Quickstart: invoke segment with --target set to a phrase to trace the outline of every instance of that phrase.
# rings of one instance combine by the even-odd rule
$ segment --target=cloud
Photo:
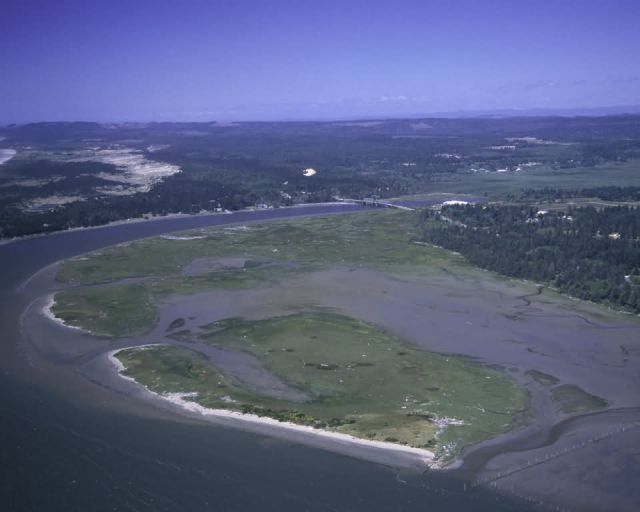
[[[630,76],[626,76],[612,77],[607,80],[610,84],[617,85],[632,85],[640,82],[640,77],[636,75],[632,75]]]
[[[385,95],[378,98],[378,101],[384,103],[406,103],[410,101],[410,98],[407,97],[403,95],[389,96]]]
[[[526,91],[531,91],[535,90],[544,89],[555,88],[561,85],[561,83],[554,80],[541,80],[539,81],[531,82],[524,84],[523,89]]]

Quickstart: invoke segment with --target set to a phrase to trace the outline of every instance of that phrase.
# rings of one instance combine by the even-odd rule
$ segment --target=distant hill
[[[501,109],[439,112],[427,114],[424,116],[432,117],[455,118],[502,118],[525,117],[552,117],[556,116],[565,117],[596,117],[616,115],[635,114],[640,114],[640,105],[634,105],[632,106],[620,106],[573,108],[544,108],[522,109]]]

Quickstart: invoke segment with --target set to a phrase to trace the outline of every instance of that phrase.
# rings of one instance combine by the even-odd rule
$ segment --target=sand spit
[[[150,344],[136,346],[123,349],[119,349],[108,352],[107,355],[109,361],[116,369],[118,373],[119,377],[125,380],[133,382],[139,385],[135,379],[131,377],[124,375],[123,373],[126,369],[125,365],[116,357],[117,353],[118,353],[124,350],[136,349],[137,350],[144,350],[151,347],[160,346],[164,344],[158,343]],[[145,387],[148,391],[156,395],[158,394],[152,392]]]
[[[206,238],[207,237],[203,235],[191,236],[185,236],[167,235],[163,235],[159,237],[166,240],[186,241],[197,240]]]
[[[433,452],[423,449],[386,442],[363,439],[347,434],[318,429],[313,427],[287,422],[278,421],[272,418],[223,409],[213,409],[207,408],[193,401],[197,396],[197,392],[187,393],[166,393],[162,394],[151,391],[131,377],[121,374],[126,368],[116,356],[120,352],[127,348],[112,351],[108,353],[108,359],[115,367],[120,377],[141,386],[150,393],[189,412],[199,414],[203,416],[233,419],[250,424],[276,428],[280,430],[306,434],[333,441],[344,442],[354,445],[386,450],[397,453],[402,453],[416,456],[427,466],[431,468],[439,467]],[[161,344],[151,344],[130,348],[139,349],[160,345]]]
[[[56,324],[64,328],[77,330],[91,334],[90,332],[83,329],[79,327],[66,324],[63,320],[55,315],[52,311],[52,309],[55,304],[55,299],[54,294],[49,294],[47,297],[46,302],[41,311],[43,315]]]
[[[273,426],[287,430],[302,432],[341,441],[372,447],[413,454],[422,457],[425,464],[432,466],[434,462],[434,454],[427,450],[397,444],[388,442],[367,440],[347,434],[318,429],[310,426],[301,425],[289,422],[282,422],[272,418],[222,409],[209,409],[191,400],[197,397],[197,393],[168,393],[159,396],[191,412],[196,412],[206,416],[214,416],[232,418],[247,422]]]
[[[13,158],[16,154],[16,150],[12,149],[0,149],[0,165],[1,165],[7,162]]]

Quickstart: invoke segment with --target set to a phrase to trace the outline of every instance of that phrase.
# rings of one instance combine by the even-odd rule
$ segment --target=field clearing
[[[581,197],[576,197],[569,199],[557,200],[553,202],[541,202],[538,206],[541,210],[554,211],[565,211],[570,208],[587,207],[592,207],[598,209],[623,206],[636,208],[640,206],[640,201],[608,201],[597,198]]]
[[[433,184],[433,193],[456,193],[481,195],[493,200],[502,200],[510,194],[517,195],[525,188],[540,189],[551,186],[560,189],[578,189],[605,186],[640,186],[640,160],[630,160],[626,162],[608,163],[593,167],[581,167],[562,169],[553,169],[547,166],[542,166],[518,172],[500,173],[495,172],[487,173],[463,174],[457,175],[453,181],[440,181]],[[407,199],[423,197],[419,195],[404,197]]]

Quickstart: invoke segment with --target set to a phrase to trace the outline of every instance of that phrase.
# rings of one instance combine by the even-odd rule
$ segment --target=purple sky
[[[0,4],[0,123],[52,120],[230,120],[394,116],[448,111],[471,110],[590,107],[640,104],[640,0],[390,0],[386,1],[314,0],[3,0]]]

